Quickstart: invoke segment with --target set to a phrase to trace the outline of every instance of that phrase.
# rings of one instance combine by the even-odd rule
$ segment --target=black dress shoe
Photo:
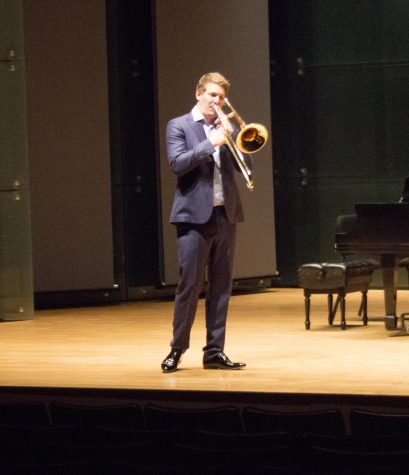
[[[222,352],[218,352],[213,356],[209,358],[204,356],[203,363],[203,369],[229,369],[236,370],[244,368],[246,365],[245,363],[235,362],[231,362],[227,356]]]
[[[162,371],[167,373],[171,372],[176,371],[179,364],[181,360],[183,352],[180,350],[172,350],[161,364]]]

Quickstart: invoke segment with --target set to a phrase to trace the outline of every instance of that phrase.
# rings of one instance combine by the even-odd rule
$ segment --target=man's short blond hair
[[[206,88],[206,84],[213,83],[217,84],[223,88],[227,97],[230,85],[230,82],[221,74],[217,72],[211,72],[203,75],[199,80],[197,84],[196,89],[199,93],[203,93]]]

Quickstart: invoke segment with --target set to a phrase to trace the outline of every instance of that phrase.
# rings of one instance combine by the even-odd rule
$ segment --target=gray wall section
[[[245,121],[262,123],[271,131],[270,100],[268,14],[268,0],[208,0],[205,4],[188,0],[156,0],[157,81],[158,93],[158,111],[160,135],[161,186],[164,250],[164,283],[173,285],[177,280],[176,244],[174,227],[168,223],[176,179],[169,169],[166,156],[165,131],[167,121],[173,117],[189,111],[195,103],[194,91],[198,79],[204,72],[219,71],[231,81],[232,85],[229,97],[233,105]],[[239,225],[234,278],[249,278],[274,275],[276,271],[272,161],[271,136],[269,142],[255,157],[256,166],[255,175],[255,192],[248,191],[243,178],[237,174],[237,181],[240,187],[245,213],[245,222]]]
[[[34,282],[35,291],[49,291],[111,288],[113,284],[113,259],[111,201],[106,45],[105,0],[72,1],[24,0],[26,69],[27,101],[32,222]]]

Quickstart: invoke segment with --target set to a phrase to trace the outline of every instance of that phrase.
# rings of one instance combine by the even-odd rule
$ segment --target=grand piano
[[[376,260],[382,272],[384,292],[385,320],[385,328],[389,330],[397,328],[398,319],[396,313],[398,274],[399,266],[409,264],[409,204],[404,197],[406,192],[398,203],[367,203],[355,204],[355,215],[342,217],[344,222],[336,231],[335,238],[335,250],[344,257],[355,255],[363,256]],[[407,177],[405,184],[405,189],[409,182]]]

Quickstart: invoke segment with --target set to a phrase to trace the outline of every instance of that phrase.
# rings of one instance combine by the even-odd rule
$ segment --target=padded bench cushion
[[[306,289],[317,290],[328,290],[340,288],[346,288],[352,285],[365,284],[369,284],[372,275],[376,265],[368,261],[347,261],[336,263],[310,263],[302,265],[298,270],[298,276],[299,286]]]

